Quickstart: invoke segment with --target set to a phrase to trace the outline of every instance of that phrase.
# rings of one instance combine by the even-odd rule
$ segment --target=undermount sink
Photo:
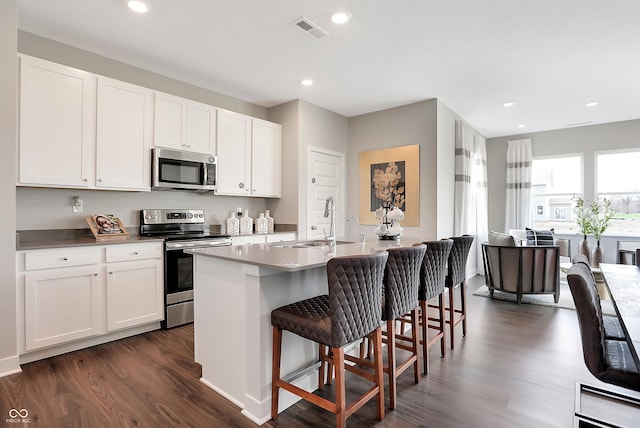
[[[281,242],[270,244],[271,247],[280,248],[301,248],[320,247],[329,246],[328,242],[324,240],[312,240],[308,241],[299,241],[285,242]],[[336,241],[335,243],[336,245],[349,244],[354,243],[350,241]]]

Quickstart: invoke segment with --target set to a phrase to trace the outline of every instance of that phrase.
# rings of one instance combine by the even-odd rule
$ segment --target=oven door
[[[167,250],[165,257],[166,269],[165,275],[166,289],[166,296],[167,304],[171,304],[193,299],[193,256],[184,252],[179,248],[174,250]]]

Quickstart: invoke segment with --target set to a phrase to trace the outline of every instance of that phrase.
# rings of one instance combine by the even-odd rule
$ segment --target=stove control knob
[[[188,219],[192,219],[193,217],[193,213],[189,212],[188,214],[187,212],[187,217]]]

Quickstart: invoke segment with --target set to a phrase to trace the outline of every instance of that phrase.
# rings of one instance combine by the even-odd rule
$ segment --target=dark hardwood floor
[[[481,283],[481,276],[470,280],[468,295],[468,333],[445,358],[440,358],[438,345],[431,348],[430,373],[415,386],[411,371],[406,372],[398,379],[398,409],[387,412],[384,421],[375,421],[375,403],[371,402],[348,419],[349,427],[571,427],[573,420],[575,384],[579,379],[595,385],[599,384],[587,371],[583,362],[576,313],[570,310],[493,300],[471,294]],[[0,379],[0,426],[22,426],[6,421],[10,409],[27,409],[31,422],[24,427],[256,427],[240,413],[239,409],[199,382],[200,368],[193,361],[193,326],[189,325],[169,330],[154,332],[23,365],[21,373]],[[278,416],[278,420],[265,423],[266,427],[314,427],[335,425],[333,415],[305,402],[300,402]],[[348,375],[348,398],[369,385]],[[331,396],[333,388],[328,386],[322,394]]]

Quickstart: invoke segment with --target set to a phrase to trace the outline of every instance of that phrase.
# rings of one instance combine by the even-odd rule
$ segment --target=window
[[[612,205],[616,212],[615,217],[611,220],[607,229],[607,233],[616,233],[620,234],[631,233],[636,234],[640,232],[640,180],[637,168],[640,166],[640,148],[635,150],[595,152],[596,184],[596,198],[605,198],[611,201]]]
[[[565,231],[574,229],[575,224],[573,210],[575,204],[573,196],[582,194],[582,155],[567,155],[569,156],[534,159],[532,163],[532,190],[531,194],[532,200],[531,206],[534,229],[552,229]]]

